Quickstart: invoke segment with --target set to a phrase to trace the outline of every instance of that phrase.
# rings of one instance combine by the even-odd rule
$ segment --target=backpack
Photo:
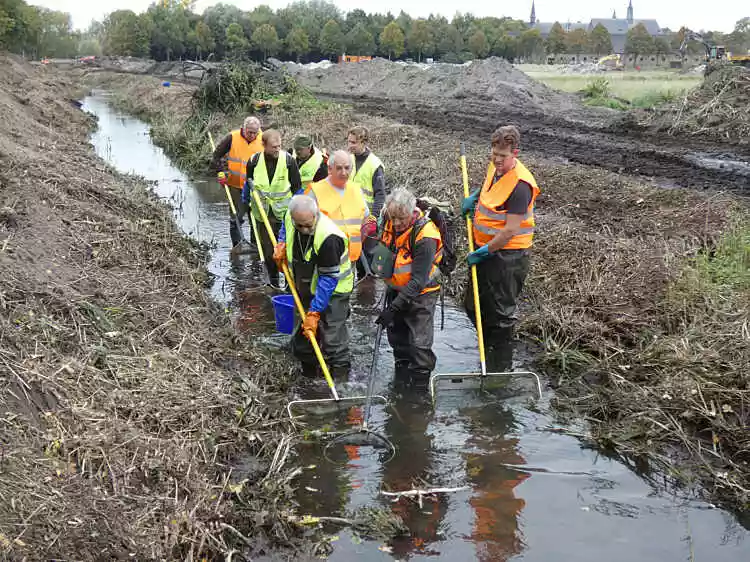
[[[455,217],[452,212],[450,213],[443,210],[438,202],[427,198],[417,200],[417,206],[424,213],[425,217],[433,222],[440,232],[443,248],[443,256],[441,261],[438,266],[441,273],[444,277],[448,277],[453,271],[457,263],[457,259],[455,250],[456,230],[456,222]],[[410,242],[410,247],[414,247],[417,235],[426,222],[422,225],[414,228]]]

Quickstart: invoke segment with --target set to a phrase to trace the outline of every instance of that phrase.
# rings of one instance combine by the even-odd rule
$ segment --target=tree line
[[[127,9],[112,12],[101,22],[95,22],[84,32],[74,32],[68,14],[27,5],[23,0],[0,0],[0,47],[38,57],[52,56],[101,55],[149,57],[160,61],[185,58],[199,60],[210,58],[217,60],[238,56],[261,60],[271,56],[298,61],[335,60],[342,54],[404,58],[421,61],[428,57],[445,62],[464,62],[471,59],[498,56],[510,60],[543,61],[548,55],[585,53],[603,55],[613,52],[611,36],[605,26],[597,25],[593,30],[577,29],[566,32],[560,23],[555,24],[546,38],[522,21],[510,18],[482,17],[458,13],[451,20],[434,14],[426,18],[412,18],[402,10],[398,15],[370,13],[357,9],[345,14],[332,3],[324,0],[298,1],[276,11],[263,4],[248,12],[222,2],[197,15],[191,0],[159,0],[140,14]],[[685,29],[653,38],[641,24],[628,31],[626,52],[638,54],[666,54],[676,51],[682,41]],[[746,52],[750,46],[750,18],[742,18],[731,34],[705,33],[705,37],[736,52]],[[690,53],[702,53],[701,45],[690,44]]]

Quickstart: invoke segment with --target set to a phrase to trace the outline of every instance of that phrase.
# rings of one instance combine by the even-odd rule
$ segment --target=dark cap
[[[297,137],[294,143],[294,149],[310,148],[313,144],[312,139],[308,136],[301,135]]]

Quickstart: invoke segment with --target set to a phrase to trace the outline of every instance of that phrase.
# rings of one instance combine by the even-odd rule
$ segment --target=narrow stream
[[[298,446],[296,463],[306,468],[298,480],[300,513],[321,516],[344,516],[362,506],[385,507],[402,516],[412,532],[410,537],[389,542],[362,540],[350,530],[337,530],[330,561],[350,561],[356,556],[365,561],[420,559],[496,562],[506,560],[600,562],[605,555],[608,562],[708,560],[715,562],[750,560],[749,533],[733,515],[704,502],[674,497],[621,462],[583,447],[573,435],[583,429],[559,424],[548,410],[549,394],[534,402],[533,386],[521,381],[506,387],[502,396],[469,391],[441,393],[435,410],[423,396],[394,387],[392,355],[384,337],[380,348],[376,390],[390,399],[392,407],[375,406],[371,425],[388,436],[398,448],[394,459],[384,465],[379,451],[365,446],[336,450],[327,461],[318,443]],[[84,109],[98,117],[99,127],[90,139],[99,155],[119,171],[141,175],[154,183],[155,194],[173,204],[175,219],[184,231],[199,240],[217,244],[208,267],[216,279],[210,293],[236,317],[239,329],[281,347],[286,338],[275,334],[269,298],[258,289],[259,265],[248,256],[237,262],[229,259],[228,212],[223,192],[213,180],[191,181],[150,141],[148,124],[111,109],[105,92],[95,92],[84,100]],[[372,357],[375,328],[372,314],[381,290],[365,281],[354,294],[351,331],[354,366],[350,382],[341,387],[342,395],[362,394]],[[436,331],[437,372],[460,372],[478,369],[475,334],[467,317],[455,306],[446,302],[445,329]],[[402,491],[425,487],[459,488],[463,490],[425,498],[420,508],[416,501],[382,496],[381,490]],[[355,407],[347,412],[350,418],[362,414]]]

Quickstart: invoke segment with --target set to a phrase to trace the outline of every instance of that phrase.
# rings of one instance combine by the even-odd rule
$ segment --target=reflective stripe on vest
[[[361,227],[365,217],[366,205],[361,191],[355,183],[348,181],[343,191],[332,185],[327,178],[311,184],[310,189],[312,195],[317,201],[320,211],[330,218],[348,236],[350,260],[354,262],[360,258],[362,249]]]
[[[360,167],[355,173],[356,163],[356,157],[352,154],[351,159],[352,169],[349,178],[361,188],[364,198],[368,205],[372,206],[374,201],[373,180],[375,173],[379,167],[384,166],[379,158],[371,152]]]
[[[282,219],[285,214],[292,196],[287,164],[287,152],[282,152],[277,161],[273,179],[269,182],[268,174],[265,159],[265,155],[262,153],[258,155],[258,160],[253,173],[253,178],[255,189],[261,197],[266,211],[268,213],[269,205],[276,218]],[[260,219],[260,212],[253,207],[253,213]]]
[[[397,237],[395,242],[396,250],[396,257],[392,276],[385,280],[386,284],[398,291],[404,288],[411,279],[413,259],[412,255],[413,249],[409,247],[413,226]],[[426,285],[420,294],[431,292],[439,289],[439,285],[435,284],[439,276],[438,264],[442,261],[443,253],[443,246],[439,230],[432,221],[427,221],[416,236],[415,243],[426,237],[437,240],[437,249]],[[389,247],[393,247],[392,223],[388,221],[385,225],[381,237],[381,242]],[[420,211],[420,216],[417,220],[422,219],[424,215]]]
[[[349,250],[347,237],[335,223],[324,214],[320,213],[316,223],[312,246],[303,258],[305,262],[310,263],[315,260],[325,239],[332,235],[338,236],[344,240],[344,249],[338,266],[319,268],[316,263],[310,290],[314,295],[319,275],[327,275],[336,277],[338,281],[333,293],[340,294],[346,294],[351,292],[353,288],[353,269],[349,257]],[[287,213],[285,220],[285,225],[287,244],[287,260],[293,272],[294,269],[294,246],[297,240],[296,231],[291,217],[291,213]]]
[[[531,247],[535,228],[535,220],[534,211],[535,201],[540,191],[534,177],[520,160],[516,160],[515,168],[494,181],[495,169],[494,165],[490,162],[473,219],[473,234],[477,246],[485,245],[504,230],[508,213],[504,210],[499,210],[511,195],[519,181],[523,181],[531,185],[532,193],[530,202],[525,214],[521,216],[520,230],[510,239],[503,249],[523,249]]]
[[[227,156],[228,173],[227,182],[231,187],[241,189],[245,183],[246,177],[247,163],[254,154],[263,150],[262,143],[262,132],[259,132],[256,138],[250,143],[241,135],[241,129],[231,131],[232,139],[230,149]]]
[[[300,175],[303,188],[307,187],[313,180],[315,175],[323,162],[324,157],[321,151],[313,146],[314,151],[311,155],[299,168]],[[295,159],[297,158],[296,151],[293,151],[292,155]]]

